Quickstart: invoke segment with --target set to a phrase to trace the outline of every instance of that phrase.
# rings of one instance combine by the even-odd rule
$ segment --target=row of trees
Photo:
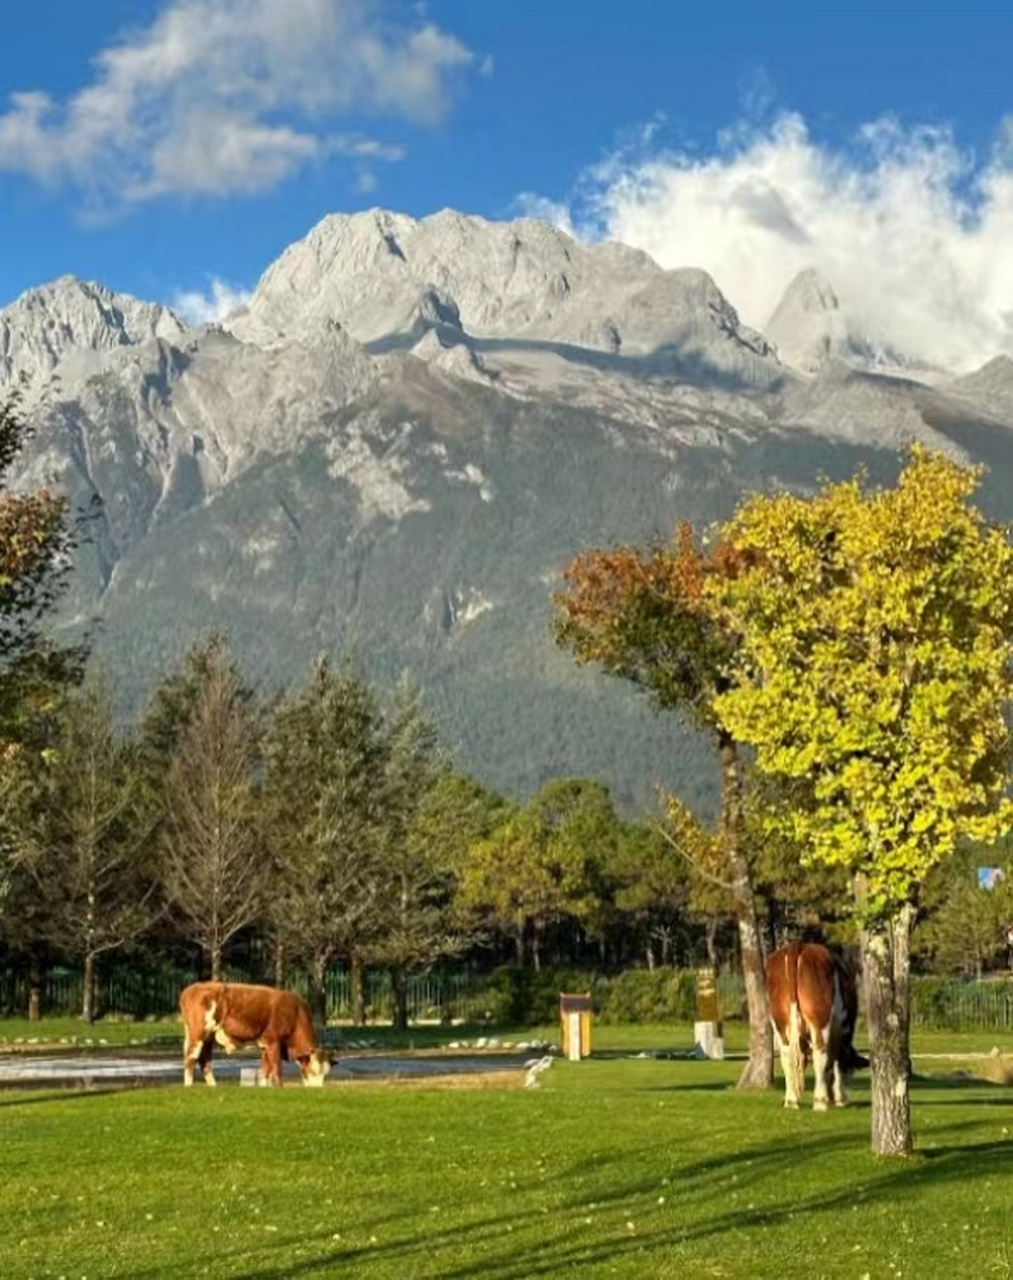
[[[107,685],[98,672],[56,693],[37,725],[40,768],[23,751],[2,769],[8,784],[5,824],[9,845],[2,931],[8,946],[29,955],[41,948],[83,966],[84,1017],[94,1017],[95,968],[105,956],[143,943],[150,956],[181,940],[200,950],[208,976],[221,976],[230,945],[257,937],[279,984],[292,965],[307,973],[316,1015],[322,1019],[326,975],[337,962],[349,967],[362,1018],[362,973],[367,966],[389,968],[403,1019],[408,973],[479,948],[509,949],[521,965],[594,951],[601,964],[706,956],[718,965],[730,899],[708,834],[685,809],[669,826],[621,820],[604,785],[588,780],[552,780],[525,804],[507,801],[454,769],[409,682],[384,703],[350,663],[337,670],[321,659],[303,686],[269,703],[248,686],[222,635],[200,642],[158,687],[137,727],[116,726]],[[783,873],[793,863],[752,823],[745,838],[761,840],[751,864],[754,885],[767,925],[826,913],[832,898],[816,878]]]

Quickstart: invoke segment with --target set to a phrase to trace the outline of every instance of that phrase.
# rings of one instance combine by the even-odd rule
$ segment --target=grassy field
[[[153,1087],[112,1092],[34,1091],[0,1093],[0,1276],[5,1277],[383,1277],[478,1277],[501,1280],[570,1274],[633,1277],[825,1277],[845,1280],[1013,1276],[1013,1089],[952,1076],[954,1064],[933,1060],[912,1090],[918,1155],[906,1163],[876,1160],[868,1151],[868,1077],[859,1077],[851,1108],[822,1115],[784,1112],[777,1094],[739,1095],[730,1090],[740,1064],[631,1057],[641,1050],[685,1047],[681,1028],[596,1028],[596,1057],[583,1063],[555,1062],[538,1089],[347,1084],[321,1090]],[[988,1050],[990,1043],[950,1036],[925,1052]],[[179,1038],[171,1022],[157,1032]]]

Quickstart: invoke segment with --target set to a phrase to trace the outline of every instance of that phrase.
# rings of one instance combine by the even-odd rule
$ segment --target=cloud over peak
[[[92,82],[61,104],[39,89],[14,94],[0,120],[0,170],[19,172],[52,186],[68,182],[85,190],[100,206],[147,199],[168,193],[226,195],[270,188],[307,163],[336,154],[348,155],[361,166],[399,159],[402,151],[360,134],[333,130],[337,117],[390,115],[425,125],[436,121],[447,111],[455,76],[476,64],[476,56],[455,37],[426,22],[409,27],[386,17],[384,0],[170,0],[149,27],[129,33],[96,55]]]
[[[708,270],[748,323],[763,328],[794,275],[813,266],[832,282],[849,317],[872,336],[909,355],[950,369],[966,369],[1013,345],[1013,121],[1004,121],[991,154],[981,161],[959,147],[947,128],[905,127],[889,116],[866,124],[848,146],[835,148],[815,140],[800,115],[784,112],[764,127],[741,125],[725,131],[712,153],[704,156],[660,149],[653,125],[632,155],[627,149],[586,173],[570,209],[527,198],[528,207],[552,213],[560,225],[574,224],[587,238],[612,237],[646,250],[665,267],[696,266]]]

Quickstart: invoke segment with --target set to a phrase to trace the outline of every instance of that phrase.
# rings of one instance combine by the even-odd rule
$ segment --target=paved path
[[[0,1088],[23,1085],[51,1085],[91,1086],[116,1083],[160,1083],[182,1080],[181,1056],[150,1057],[65,1055],[30,1056],[18,1054],[0,1057]],[[484,1055],[436,1056],[420,1058],[402,1058],[378,1055],[339,1057],[335,1061],[328,1079],[404,1077],[408,1078],[524,1069],[529,1055]],[[257,1068],[257,1060],[254,1056],[231,1057],[215,1055],[214,1068],[218,1080],[247,1081]],[[300,1078],[295,1064],[284,1064],[285,1079],[295,1083]]]

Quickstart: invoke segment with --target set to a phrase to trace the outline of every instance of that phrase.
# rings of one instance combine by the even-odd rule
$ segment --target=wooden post
[[[563,1054],[570,1060],[577,1061],[591,1055],[591,993],[561,993],[560,998],[561,1043]]]
[[[712,1059],[724,1059],[724,1049],[721,1023],[719,1017],[715,972],[710,967],[697,970],[696,985],[696,1020],[694,1024],[694,1045],[697,1056]]]

